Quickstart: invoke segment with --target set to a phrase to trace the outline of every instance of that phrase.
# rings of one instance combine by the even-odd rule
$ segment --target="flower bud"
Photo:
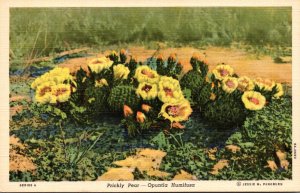
[[[133,114],[133,112],[131,108],[129,106],[125,105],[124,106],[123,108],[124,116],[127,117]]]
[[[120,54],[126,55],[126,50],[125,49],[121,49],[120,52]]]
[[[210,98],[210,100],[214,101],[216,99],[216,95],[213,93],[211,93]]]
[[[163,56],[164,55],[160,54],[157,56],[157,60],[163,60]]]
[[[137,122],[141,123],[145,123],[144,122],[146,118],[144,114],[142,112],[138,111],[137,113],[136,120],[137,118]]]
[[[172,128],[183,129],[186,127],[179,122],[175,122],[173,123],[172,124]]]
[[[142,110],[146,112],[149,112],[152,107],[146,104],[142,104]]]

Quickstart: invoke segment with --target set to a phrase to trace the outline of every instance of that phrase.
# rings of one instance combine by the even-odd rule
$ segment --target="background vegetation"
[[[179,8],[12,8],[10,11],[10,52],[11,60],[19,60],[38,57],[48,55],[52,53],[79,47],[86,46],[101,48],[112,45],[131,44],[129,43],[148,45],[153,41],[162,41],[170,43],[174,46],[183,46],[190,45],[198,47],[204,45],[227,46],[237,42],[255,46],[263,45],[291,47],[292,43],[292,27],[291,8],[274,8],[270,7],[258,8],[184,8]]]

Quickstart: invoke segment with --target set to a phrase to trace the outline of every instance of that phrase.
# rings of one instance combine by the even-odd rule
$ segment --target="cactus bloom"
[[[55,82],[46,82],[42,84],[37,87],[36,96],[35,94],[35,99],[38,103],[45,104],[50,102],[51,100],[53,87],[55,84]]]
[[[117,55],[117,52],[114,50],[112,50],[110,54],[111,55]]]
[[[268,90],[266,91],[271,91],[275,85],[275,82],[269,79],[263,79],[259,77],[260,78],[256,78],[255,80],[255,84],[261,89]]]
[[[232,93],[238,86],[238,82],[236,78],[232,77],[227,77],[223,79],[222,84],[222,88],[225,92],[230,93]]]
[[[95,82],[95,87],[99,87],[100,88],[104,86],[108,86],[108,84],[106,80],[107,79],[101,78],[103,79],[97,80]]]
[[[33,89],[35,89],[44,82],[42,78],[42,76],[37,78],[32,82],[31,87]]]
[[[157,83],[159,80],[159,76],[156,71],[153,70],[149,67],[145,65],[141,66],[139,66],[136,70],[134,78],[135,77],[140,83],[142,82]]]
[[[102,58],[97,58],[90,61],[88,65],[92,72],[99,73],[103,70],[106,69],[110,68],[111,67],[113,63],[113,61],[109,60],[111,59],[104,57],[100,57]]]
[[[167,119],[171,121],[171,123],[176,122],[187,121],[192,112],[192,108],[190,107],[190,103],[186,100],[184,100],[179,103],[172,104],[170,103],[165,103],[161,108],[160,115]]]
[[[264,96],[261,93],[253,91],[246,91],[242,96],[242,100],[246,108],[250,110],[258,110],[262,109],[265,105],[266,104],[266,100]]]
[[[254,88],[254,83],[251,79],[246,76],[241,76],[243,77],[238,78],[238,89],[243,92],[253,90]]]
[[[58,102],[64,102],[68,101],[69,97],[70,99],[71,91],[71,86],[67,84],[60,84],[53,86],[52,93],[53,100],[55,97],[57,101]]]
[[[145,82],[141,82],[143,83],[140,83],[136,91],[136,94],[141,96],[144,100],[149,100],[153,99],[157,97],[157,84],[152,84]]]
[[[149,112],[150,111],[152,107],[146,104],[142,104],[142,110],[146,112]]]
[[[167,103],[175,103],[184,99],[178,80],[171,78],[172,77],[163,76],[160,81],[158,85],[159,85],[159,88],[158,97],[162,102]]]
[[[63,83],[66,81],[73,81],[73,77],[70,74],[70,72],[68,68],[65,68],[57,67],[52,70],[35,79],[32,83],[31,86],[32,89],[37,89],[38,86],[41,85],[46,82],[54,82],[57,84]]]
[[[232,67],[228,65],[218,65],[213,71],[214,76],[215,74],[216,79],[221,80],[222,80],[227,77],[233,75],[234,71]]]
[[[114,76],[114,79],[127,79],[130,72],[129,68],[122,64],[119,64],[113,67]]]
[[[133,112],[131,108],[129,106],[125,105],[124,104],[123,109],[124,117],[127,117],[133,114]]]
[[[146,118],[146,116],[144,115],[145,114],[139,111],[137,113],[136,120],[137,118],[137,122],[141,123],[145,123],[144,122]]]
[[[276,94],[273,96],[278,99],[279,98],[284,94],[283,88],[281,83],[276,83],[276,89],[277,91]]]

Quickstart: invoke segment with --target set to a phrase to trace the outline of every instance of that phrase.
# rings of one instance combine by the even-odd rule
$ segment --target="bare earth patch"
[[[278,82],[292,84],[292,65],[290,60],[288,63],[280,64],[276,64],[270,56],[263,56],[259,59],[256,59],[254,55],[238,49],[229,48],[213,47],[209,47],[204,50],[188,47],[184,47],[182,48],[169,48],[160,50],[159,53],[162,54],[165,59],[172,53],[176,53],[179,60],[183,64],[185,73],[192,68],[189,62],[191,57],[195,53],[200,54],[207,62],[211,71],[218,63],[223,63],[231,65],[235,70],[235,72],[241,76],[245,75],[251,78],[261,77],[271,79]],[[156,53],[157,56],[156,50],[146,49],[143,47],[131,47],[127,50],[129,54],[136,57],[138,61],[144,61]],[[72,72],[76,71],[81,67],[87,70],[87,64],[90,58],[74,58],[66,61],[59,66],[61,66],[70,68]],[[103,56],[108,54],[110,52],[106,52],[102,53],[96,54],[93,56]]]

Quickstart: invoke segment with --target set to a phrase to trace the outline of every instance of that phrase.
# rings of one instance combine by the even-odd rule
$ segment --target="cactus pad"
[[[120,85],[113,88],[112,89],[110,94],[108,98],[108,103],[111,110],[115,112],[121,112],[123,109],[123,107],[125,104],[130,107],[134,109],[137,108],[137,107],[140,102],[140,99],[137,94],[136,96],[136,91],[134,87],[130,86],[122,85]]]

